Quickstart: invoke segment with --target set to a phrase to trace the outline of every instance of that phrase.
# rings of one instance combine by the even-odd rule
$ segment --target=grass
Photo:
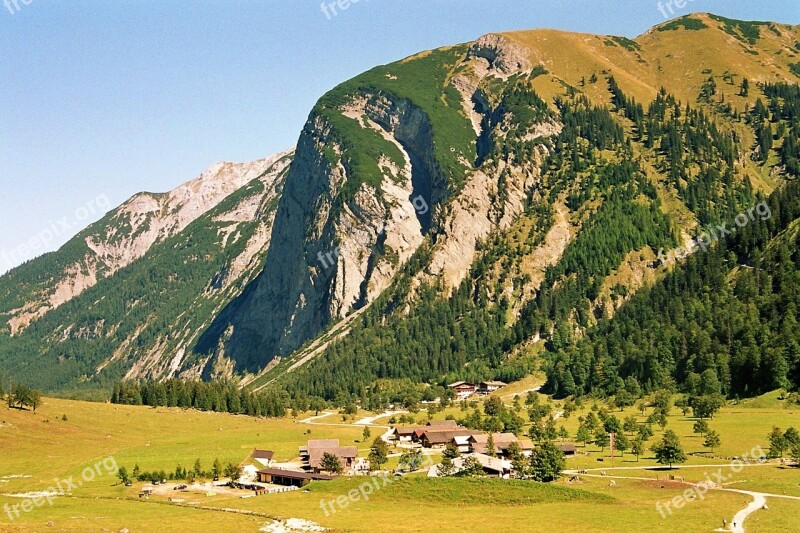
[[[749,533],[769,533],[779,531],[795,531],[800,520],[800,505],[792,501],[772,498],[768,502],[768,510],[761,510],[748,517],[746,524],[746,528]]]
[[[14,454],[0,464],[0,477],[7,475],[34,475],[31,480],[12,480],[1,488],[5,491],[40,490],[54,479],[79,474],[83,468],[104,457],[113,456],[118,464],[131,470],[137,462],[143,470],[160,470],[173,471],[178,463],[190,469],[197,457],[207,469],[214,459],[238,464],[247,458],[255,447],[274,450],[277,461],[288,461],[298,456],[297,446],[311,438],[339,438],[343,445],[351,445],[361,438],[363,427],[316,426],[304,424],[288,419],[263,419],[174,408],[154,408],[83,402],[47,398],[37,413],[4,409],[0,415],[0,438],[14,447]],[[332,422],[341,422],[332,415]],[[60,420],[65,413],[68,421]]]
[[[532,517],[545,516],[562,531],[682,531],[717,528],[722,517],[730,518],[745,505],[741,494],[710,492],[703,503],[692,503],[663,520],[654,506],[684,492],[685,487],[664,480],[669,473],[645,468],[656,465],[649,452],[638,462],[629,454],[615,460],[614,466],[637,467],[620,475],[649,478],[653,480],[618,479],[612,488],[608,479],[583,476],[580,481],[549,484],[493,479],[429,479],[419,476],[394,479],[365,500],[361,498],[326,516],[319,501],[331,501],[358,488],[367,478],[343,478],[327,483],[313,483],[306,490],[247,499],[230,496],[186,495],[186,504],[174,505],[161,496],[141,501],[133,490],[121,486],[113,475],[102,476],[74,491],[71,497],[55,498],[53,506],[38,508],[12,523],[0,514],[0,531],[40,531],[52,525],[54,531],[115,530],[125,527],[133,531],[185,531],[205,527],[255,532],[274,517],[310,519],[336,531],[398,531],[409,531],[435,520],[435,531],[463,531],[464,523],[477,530],[518,531],[532,528]],[[298,446],[309,438],[339,438],[345,444],[359,444],[364,426],[343,425],[339,413],[318,421],[329,425],[306,425],[290,419],[268,420],[226,414],[82,402],[48,398],[37,412],[0,410],[0,441],[12,451],[0,464],[0,476],[27,475],[32,477],[5,479],[0,494],[43,490],[57,479],[80,475],[83,468],[110,455],[130,470],[137,461],[142,469],[173,470],[177,462],[190,467],[198,456],[207,468],[216,456],[223,462],[246,462],[252,447],[273,449],[279,462],[295,458]],[[724,408],[710,424],[721,433],[723,445],[716,455],[739,455],[766,441],[766,433],[773,424],[800,426],[800,410],[787,409],[775,393]],[[731,479],[735,488],[800,495],[797,483],[798,470],[774,465],[748,468]],[[770,512],[759,512],[749,525],[757,531],[775,531],[797,519],[800,505],[769,498]],[[691,432],[692,421],[674,410],[667,427],[678,431],[688,452],[702,450],[698,437]],[[611,467],[608,452],[589,446],[583,449],[588,455],[568,460],[568,468]],[[674,472],[689,480],[702,481],[705,468],[684,468]],[[536,377],[510,385],[500,396],[538,384]],[[574,433],[578,415],[589,411],[589,403],[580,412],[559,421]],[[688,465],[721,463],[720,459],[691,456]],[[451,414],[464,416],[457,405],[435,415],[435,420]],[[19,503],[23,500],[0,495],[0,506]],[[372,414],[361,410],[349,422]],[[635,410],[614,413],[621,418]],[[382,429],[372,428],[373,439]],[[299,419],[314,415],[304,412]]]

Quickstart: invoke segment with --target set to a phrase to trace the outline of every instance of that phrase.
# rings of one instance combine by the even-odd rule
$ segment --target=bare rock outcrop
[[[488,70],[501,76],[505,77],[517,72],[532,70],[532,65],[528,57],[528,51],[523,47],[512,42],[502,35],[496,34],[488,34],[479,38],[470,48],[468,54],[468,59],[477,58],[485,60],[488,64]]]

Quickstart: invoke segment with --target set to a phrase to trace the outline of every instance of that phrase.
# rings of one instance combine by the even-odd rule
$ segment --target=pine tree
[[[371,470],[379,470],[382,466],[388,462],[389,449],[387,444],[380,436],[374,440],[370,450],[369,458]]]
[[[496,456],[496,451],[494,438],[494,434],[490,432],[488,436],[485,450],[485,454],[491,457]]]
[[[533,479],[540,482],[551,482],[558,479],[566,465],[564,454],[561,450],[551,442],[546,442],[534,449],[531,455],[530,462],[530,474]]]

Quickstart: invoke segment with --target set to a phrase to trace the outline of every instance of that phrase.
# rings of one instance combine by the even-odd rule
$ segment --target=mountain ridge
[[[204,377],[239,378],[254,388],[276,383],[299,395],[361,394],[371,378],[411,378],[428,382],[453,377],[510,378],[531,370],[538,353],[556,351],[616,313],[634,294],[668,275],[656,256],[688,243],[697,227],[721,220],[786,185],[794,172],[793,135],[790,96],[766,96],[767,84],[797,84],[800,34],[796,26],[735,21],[706,13],[676,18],[633,39],[545,30],[487,34],[473,42],[419,53],[397,62],[373,68],[327,92],[310,113],[290,165],[281,168],[280,190],[270,194],[270,210],[249,209],[246,223],[270,232],[269,243],[261,237],[258,266],[243,270],[224,295],[202,305],[202,317],[177,326],[178,306],[170,303],[167,321],[156,314],[128,329],[152,328],[139,348],[131,335],[120,356],[99,355],[120,349],[102,327],[82,383],[124,378]],[[219,262],[212,268],[193,267],[184,286],[200,293],[224,280],[226,268]],[[17,340],[31,354],[37,338],[59,339],[67,325],[42,326],[43,318],[30,324],[43,329]],[[219,231],[225,215],[186,225],[204,236]],[[451,337],[419,346],[405,333],[415,330],[420,338],[435,334]],[[182,231],[180,244],[182,261],[190,261],[191,232]],[[364,374],[345,383],[332,362]],[[380,336],[382,323],[402,329],[393,340]],[[770,110],[753,115],[758,99],[767,100]],[[87,332],[104,319],[86,315]],[[221,248],[208,242],[204,254]],[[0,362],[16,359],[0,351]],[[48,357],[61,357],[58,345]]]

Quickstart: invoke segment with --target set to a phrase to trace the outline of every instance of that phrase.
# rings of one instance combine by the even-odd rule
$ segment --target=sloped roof
[[[251,457],[255,459],[264,459],[270,461],[273,459],[274,453],[273,451],[255,449],[252,454]]]
[[[340,459],[354,459],[357,455],[358,452],[356,446],[347,446],[345,447],[317,448],[313,448],[309,450],[309,462],[312,468],[319,469],[321,466],[322,459],[324,454],[327,453],[334,455]]]
[[[533,449],[533,443],[527,439],[520,440],[513,433],[494,433],[493,436],[494,446],[496,450],[506,450],[511,444],[515,442],[519,444],[521,449],[526,450]],[[476,434],[470,439],[473,443],[473,450],[477,453],[485,453],[487,447],[489,435],[487,434]]]
[[[459,426],[455,420],[441,420],[437,421],[429,421],[426,427],[430,427],[437,428],[441,427],[458,428]]]
[[[400,427],[395,427],[394,432],[399,435],[411,435],[420,430],[425,430],[427,426],[398,426]]]
[[[424,433],[424,437],[430,444],[446,444],[451,442],[456,437],[467,437],[471,435],[472,431],[465,428],[460,429],[443,431],[427,431]]]

